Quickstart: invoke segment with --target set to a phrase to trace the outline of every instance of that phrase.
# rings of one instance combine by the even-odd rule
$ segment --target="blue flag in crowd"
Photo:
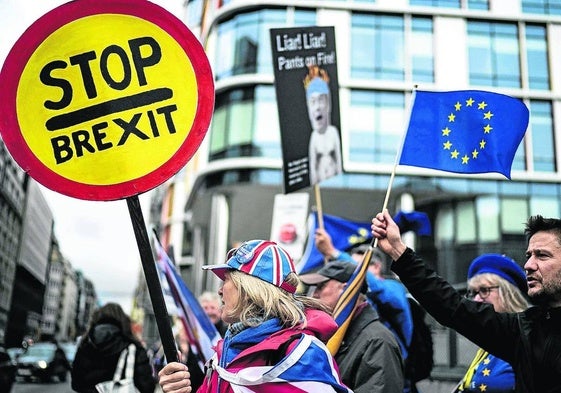
[[[487,91],[467,90],[463,91],[437,92],[416,91],[407,132],[400,159],[399,164],[428,168],[458,173],[477,173],[498,172],[510,179],[510,175],[513,159],[528,126],[529,112],[526,106],[521,100],[508,96]]]
[[[176,306],[191,348],[199,358],[201,367],[214,353],[213,347],[221,337],[216,328],[204,311],[199,302],[186,285],[180,275],[175,266],[157,239],[154,240],[157,254],[157,264],[166,281]]]
[[[393,218],[393,219],[400,229],[401,234],[411,231],[418,235],[425,236],[430,236],[432,233],[431,224],[427,214],[423,212],[414,211],[408,212],[399,211]]]
[[[322,216],[325,231],[331,236],[333,246],[339,250],[345,251],[356,245],[364,243],[372,239],[371,228],[371,222],[354,222],[335,216],[323,214]],[[315,246],[315,232],[318,227],[318,222],[317,211],[310,214],[309,227],[308,229],[309,233],[307,243],[302,258],[296,267],[299,274],[305,273],[313,269],[321,266],[324,262],[324,257]]]

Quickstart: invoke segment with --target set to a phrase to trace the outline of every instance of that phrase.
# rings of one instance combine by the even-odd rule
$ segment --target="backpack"
[[[425,320],[426,312],[413,297],[408,294],[407,298],[409,302],[413,324],[413,329],[411,341],[408,357],[405,362],[405,376],[414,383],[430,377],[432,369],[434,365],[433,352],[433,344],[432,333],[430,327]]]

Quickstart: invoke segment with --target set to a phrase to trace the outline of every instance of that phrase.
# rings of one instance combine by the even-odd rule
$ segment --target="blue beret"
[[[524,293],[528,291],[526,276],[524,270],[513,260],[506,256],[499,254],[494,254],[490,253],[481,255],[473,260],[468,270],[468,279],[480,274],[487,273],[495,274],[503,278],[520,289]]]

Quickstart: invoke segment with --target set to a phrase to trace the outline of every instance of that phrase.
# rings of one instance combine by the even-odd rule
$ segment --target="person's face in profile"
[[[307,103],[309,117],[313,131],[314,130],[324,133],[330,121],[329,117],[330,109],[330,102],[328,94],[317,93],[313,93],[308,96]]]
[[[233,311],[238,303],[239,296],[239,292],[232,280],[229,272],[226,272],[224,278],[223,285],[219,289],[218,294],[221,296],[223,304],[222,313],[222,320],[228,324],[238,322],[240,317]]]
[[[335,308],[340,296],[343,291],[346,284],[333,279],[328,280],[323,282],[316,285],[312,294],[312,297],[318,299],[327,307],[331,310]]]

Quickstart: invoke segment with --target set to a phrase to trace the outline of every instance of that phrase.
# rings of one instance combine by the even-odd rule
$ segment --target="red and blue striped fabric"
[[[235,269],[263,280],[287,291],[291,293],[296,293],[296,287],[290,284],[286,281],[289,274],[295,272],[295,267],[291,256],[282,248],[274,242],[265,240],[250,240],[243,243],[240,247],[230,250],[227,255],[227,260],[225,264],[201,266],[204,269],[212,270],[220,279],[224,280],[224,275],[227,270]]]
[[[244,365],[230,369],[226,369],[218,366],[218,355],[214,355],[211,366],[221,381],[219,392],[252,393],[298,393],[311,392],[334,393],[353,393],[341,382],[335,361],[324,344],[317,338],[311,335],[303,334],[298,343],[279,363],[269,366],[256,366]],[[212,383],[208,386],[213,387]]]

